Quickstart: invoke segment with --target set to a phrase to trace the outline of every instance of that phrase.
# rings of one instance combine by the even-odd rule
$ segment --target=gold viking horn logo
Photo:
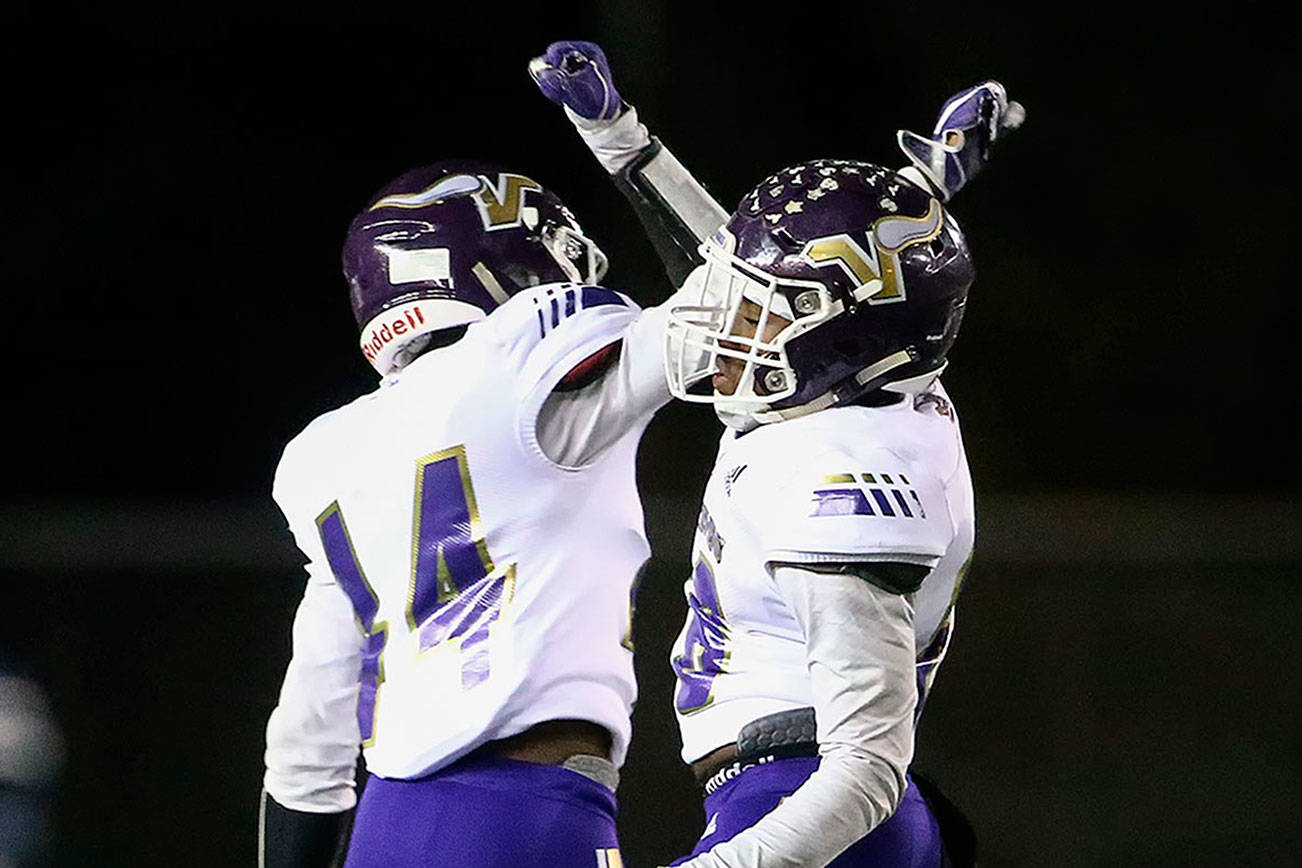
[[[526,176],[501,172],[493,183],[487,176],[456,174],[442,177],[418,192],[391,194],[380,199],[368,209],[391,208],[418,209],[445,199],[469,195],[475,202],[486,230],[490,231],[523,225],[524,195],[527,191],[542,192],[542,186]]]
[[[841,268],[856,284],[854,297],[871,305],[905,301],[906,295],[898,257],[905,248],[937,238],[944,226],[944,212],[939,202],[932,198],[927,214],[921,218],[890,215],[879,218],[868,234],[870,243],[865,250],[850,234],[843,233],[811,240],[802,248],[801,255],[817,267],[834,266]]]

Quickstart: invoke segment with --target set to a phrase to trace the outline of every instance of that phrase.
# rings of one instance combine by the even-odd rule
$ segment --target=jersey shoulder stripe
[[[766,562],[843,562],[889,560],[930,565],[946,551],[953,537],[945,487],[939,473],[918,456],[905,457],[882,445],[853,449],[832,448],[801,455],[801,449],[748,450],[745,472],[725,475],[725,491],[737,510],[754,529]]]
[[[636,305],[625,295],[603,287],[565,283],[538,286],[517,294],[491,315],[501,324],[505,336],[524,328],[527,321],[537,340],[541,341],[560,328],[562,324],[585,311],[606,307],[637,309]]]
[[[518,367],[521,398],[539,388],[550,391],[560,377],[604,347],[621,339],[628,326],[641,312],[639,307],[623,294],[602,287],[571,284],[552,284],[531,289],[514,297],[493,315],[501,314],[502,337]]]

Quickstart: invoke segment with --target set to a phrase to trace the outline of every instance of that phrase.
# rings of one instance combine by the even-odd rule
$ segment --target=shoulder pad
[[[496,320],[497,336],[507,357],[518,372],[518,399],[526,406],[536,397],[540,400],[555,387],[562,377],[603,348],[621,340],[627,328],[642,310],[624,294],[598,286],[561,283],[536,287],[516,295],[489,317]]]
[[[321,414],[314,418],[285,444],[273,477],[273,498],[279,502],[283,491],[319,477],[319,467],[335,460],[341,445],[340,435],[349,428],[349,420],[359,406],[374,399],[379,390],[375,390],[363,395],[344,405]]]
[[[750,490],[759,498],[745,506],[758,530],[766,561],[793,563],[884,561],[931,566],[946,552],[954,536],[946,494],[938,473],[885,449],[869,449],[857,455],[828,451],[803,462],[780,479],[754,479]]]
[[[568,283],[556,283],[533,287],[518,293],[490,314],[489,321],[493,323],[501,340],[508,343],[521,342],[531,346],[559,332],[571,319],[593,320],[593,314],[581,315],[590,311],[596,312],[595,320],[622,310],[636,312],[640,309],[633,301],[623,294],[603,287]]]
[[[612,365],[617,363],[623,341],[615,340],[585,358],[563,375],[554,390],[558,392],[567,392],[580,390],[600,379]]]

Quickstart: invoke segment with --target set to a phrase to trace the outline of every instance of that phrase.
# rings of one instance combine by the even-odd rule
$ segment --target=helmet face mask
[[[557,223],[548,223],[539,230],[538,236],[541,243],[570,281],[582,284],[597,284],[602,280],[608,268],[608,259],[595,242],[585,236],[579,228]]]
[[[834,315],[836,307],[826,287],[814,281],[781,280],[752,267],[729,251],[730,236],[722,229],[719,237],[702,244],[701,252],[706,261],[690,276],[685,286],[696,291],[696,304],[672,306],[668,312],[666,364],[671,393],[680,400],[716,404],[720,415],[742,416],[795,394],[798,379],[788,360],[786,346],[789,341]],[[722,360],[733,360],[742,366],[734,389],[728,393],[703,390],[730,362]],[[750,310],[754,323],[745,323],[744,312]]]
[[[728,222],[701,249],[705,261],[683,287],[696,303],[672,305],[666,325],[666,367],[671,393],[683,400],[714,403],[718,414],[730,426],[742,428],[787,419],[852,401],[874,390],[909,392],[924,391],[943,369],[947,351],[954,340],[974,271],[960,229],[934,197],[889,170],[863,162],[821,160],[794,166],[770,177],[748,195]]]

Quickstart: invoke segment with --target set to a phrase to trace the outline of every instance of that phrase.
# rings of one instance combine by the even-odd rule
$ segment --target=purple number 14
[[[484,645],[489,629],[514,591],[514,566],[496,569],[484,541],[485,537],[469,474],[464,446],[458,446],[418,459],[414,514],[412,562],[407,611],[408,627],[419,632],[419,651],[424,651],[452,640],[460,639],[462,687],[467,689],[481,683],[489,674],[488,649]]]
[[[417,634],[417,649],[420,653],[455,640],[460,645],[461,687],[468,690],[484,681],[489,675],[489,652],[486,642],[491,627],[514,591],[514,565],[497,570],[488,552],[470,478],[464,445],[427,455],[417,460],[412,532],[411,569],[405,614],[409,630]],[[387,622],[373,622],[380,602],[365,575],[338,505],[335,501],[316,520],[331,571],[351,602],[366,639],[361,667],[358,718],[364,746],[373,742],[376,703],[384,676],[382,656],[389,634]]]

